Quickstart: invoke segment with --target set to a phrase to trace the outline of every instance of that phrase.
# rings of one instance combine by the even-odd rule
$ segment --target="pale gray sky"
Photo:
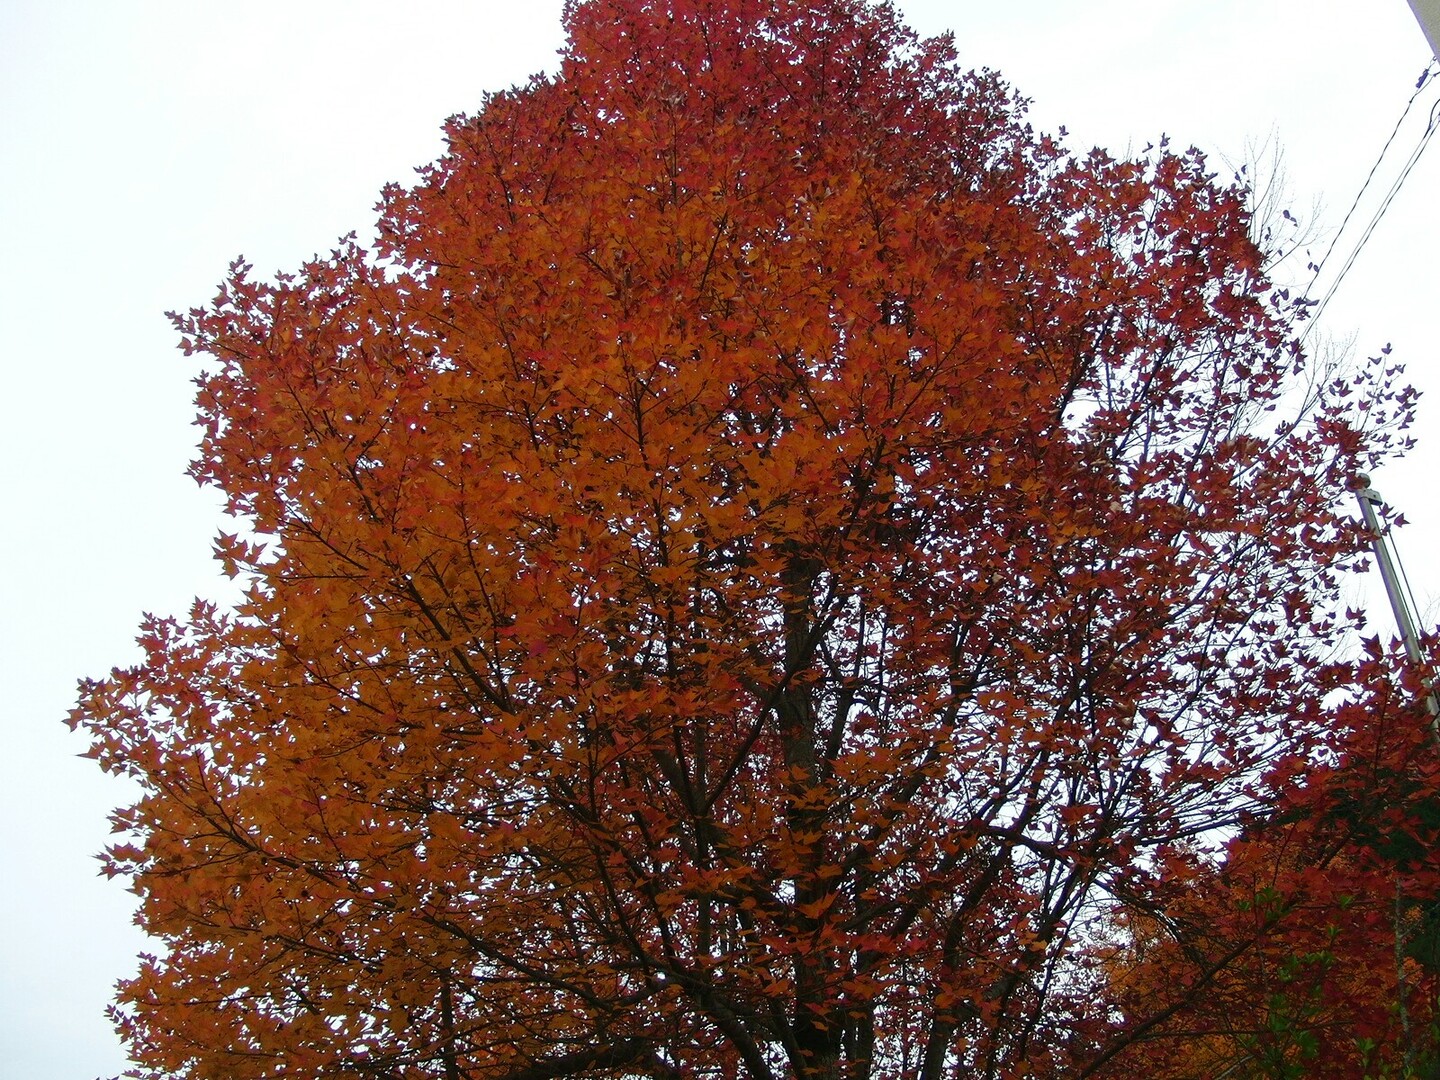
[[[559,44],[559,0],[420,0],[404,5],[363,0],[256,0],[244,5],[172,0],[5,0],[0,5],[0,361],[5,417],[0,432],[4,516],[0,542],[0,674],[5,692],[0,792],[0,1080],[73,1080],[118,1073],[125,1064],[101,1010],[145,942],[129,924],[130,895],[95,874],[108,812],[126,793],[76,756],[85,746],[59,724],[74,698],[74,680],[131,660],[141,611],[183,613],[194,594],[223,596],[223,584],[209,558],[217,501],[182,475],[194,445],[190,375],[162,312],[207,300],[231,258],[243,252],[264,273],[290,268],[353,228],[366,235],[379,188],[439,153],[439,121],[552,64]],[[1071,147],[1140,148],[1162,134],[1241,161],[1249,146],[1275,140],[1284,150],[1293,211],[1305,218],[1318,203],[1322,238],[1338,224],[1425,67],[1428,50],[1404,0],[913,0],[899,5],[924,34],[953,28],[964,64],[997,68],[1032,99],[1038,128],[1069,127]],[[1400,535],[1401,554],[1433,623],[1440,594],[1436,486],[1440,377],[1434,321],[1440,152],[1432,150],[1411,175],[1328,311],[1321,331],[1367,356],[1389,342],[1417,385],[1430,389],[1416,432],[1423,444],[1410,460],[1375,477],[1376,486],[1415,523]],[[1381,195],[1422,131],[1435,89],[1423,95],[1380,180]],[[1375,628],[1393,633],[1388,612],[1378,611]]]

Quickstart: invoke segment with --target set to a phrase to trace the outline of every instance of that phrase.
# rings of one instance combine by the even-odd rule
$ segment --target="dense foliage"
[[[385,192],[375,251],[351,244],[269,284],[238,263],[212,305],[177,318],[187,352],[201,353],[199,479],[222,489],[243,527],[217,553],[249,589],[240,608],[146,622],[143,663],[86,686],[76,715],[102,765],[140,781],[109,866],[133,879],[160,950],[122,990],[116,1017],[147,1077],[863,1077],[1179,1075],[1415,1066],[1427,968],[1395,944],[1427,883],[1424,798],[1434,785],[1423,721],[1380,652],[1345,666],[1335,576],[1361,544],[1337,508],[1347,473],[1380,452],[1409,405],[1380,367],[1363,370],[1365,411],[1344,384],[1304,392],[1305,366],[1251,237],[1243,190],[1217,184],[1198,153],[1072,159],[1031,128],[998,78],[958,71],[946,41],[919,42],[888,10],[851,0],[592,0],[572,6],[561,69],[448,124],[449,151],[414,186]]]

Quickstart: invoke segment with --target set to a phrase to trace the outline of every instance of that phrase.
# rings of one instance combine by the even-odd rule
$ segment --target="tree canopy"
[[[1433,772],[1424,722],[1380,649],[1345,664],[1337,580],[1361,541],[1337,508],[1347,474],[1389,450],[1411,401],[1384,363],[1317,385],[1291,332],[1299,309],[1269,285],[1240,187],[1219,184],[1198,152],[1073,156],[1025,124],[1023,105],[994,74],[961,72],[947,40],[919,41],[889,9],[852,0],[590,0],[570,6],[560,68],[447,123],[448,151],[411,186],[386,189],[374,248],[353,242],[269,282],[238,261],[212,304],[176,317],[186,353],[200,354],[198,479],[219,488],[241,524],[216,553],[248,589],[239,608],[146,620],[143,662],[85,686],[75,715],[102,766],[140,782],[107,867],[132,879],[159,950],[121,990],[116,1018],[144,1077],[917,1077],[1181,1074],[1189,1060],[1366,1069],[1429,1013],[1393,1006],[1429,969],[1398,954],[1397,922],[1431,883],[1423,849]]]

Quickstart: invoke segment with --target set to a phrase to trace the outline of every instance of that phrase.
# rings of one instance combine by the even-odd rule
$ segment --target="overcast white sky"
[[[73,1080],[118,1073],[125,1064],[101,1010],[145,942],[130,924],[130,895],[98,876],[93,856],[107,839],[106,815],[126,792],[76,756],[84,745],[61,726],[78,678],[130,661],[140,612],[183,613],[194,594],[224,595],[208,550],[218,523],[215,498],[182,476],[194,445],[190,375],[162,312],[206,301],[231,258],[243,252],[264,273],[290,268],[353,228],[366,235],[379,187],[438,155],[440,120],[478,105],[481,94],[551,67],[559,44],[559,0],[414,0],[406,5],[358,0],[254,0],[242,5],[169,0],[0,0],[0,474],[0,686],[0,724],[0,1080]],[[1323,251],[1425,67],[1429,52],[1404,0],[910,0],[900,6],[924,34],[953,29],[964,64],[997,68],[1033,101],[1037,127],[1069,127],[1071,147],[1140,148],[1163,133],[1238,161],[1266,139],[1283,148],[1293,211],[1305,219],[1317,205]],[[1436,511],[1440,377],[1434,326],[1440,151],[1433,150],[1412,173],[1325,316],[1322,332],[1364,356],[1391,342],[1415,385],[1430,389],[1417,428],[1422,448],[1374,482],[1415,523],[1400,534],[1400,552],[1431,623],[1440,611],[1440,515]],[[1423,93],[1378,181],[1382,195],[1419,136],[1437,91]],[[1378,610],[1375,629],[1393,633],[1389,612]]]

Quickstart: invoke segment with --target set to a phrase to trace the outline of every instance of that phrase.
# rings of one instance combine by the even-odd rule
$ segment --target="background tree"
[[[194,475],[223,489],[245,535],[220,537],[218,556],[250,586],[243,606],[145,624],[145,662],[86,687],[76,715],[102,764],[143,785],[109,865],[136,882],[145,926],[165,945],[123,989],[117,1015],[144,1075],[397,1077],[1082,1075],[1120,1063],[1192,998],[1125,996],[1138,933],[1215,874],[1221,847],[1355,732],[1400,715],[1359,673],[1323,666],[1346,624],[1332,613],[1336,568],[1357,545],[1332,510],[1345,472],[1387,447],[1384,419],[1409,407],[1376,369],[1361,426],[1341,385],[1279,422],[1288,380],[1303,367],[1248,235],[1243,192],[1217,186],[1196,153],[1067,160],[994,76],[958,73],[946,41],[918,42],[887,9],[852,3],[603,0],[573,6],[562,69],[449,122],[450,151],[411,188],[385,192],[376,252],[352,243],[268,284],[238,262],[212,305],[177,318],[186,349],[212,358],[198,382],[204,438]],[[1201,988],[1257,950],[1263,934],[1214,954],[1181,948]]]
[[[1430,1077],[1440,1068],[1435,1009],[1440,972],[1435,901],[1440,892],[1434,859],[1440,804],[1435,801],[1437,760],[1433,733],[1416,704],[1418,685],[1402,688],[1393,682],[1394,667],[1372,643],[1370,656],[1344,678],[1370,682],[1371,695],[1337,709],[1337,761],[1314,767],[1229,843],[1224,860],[1159,912],[1128,916],[1124,940],[1107,953],[1109,999],[1126,1018],[1105,1054],[1119,1058],[1130,1072],[1159,1077]]]

